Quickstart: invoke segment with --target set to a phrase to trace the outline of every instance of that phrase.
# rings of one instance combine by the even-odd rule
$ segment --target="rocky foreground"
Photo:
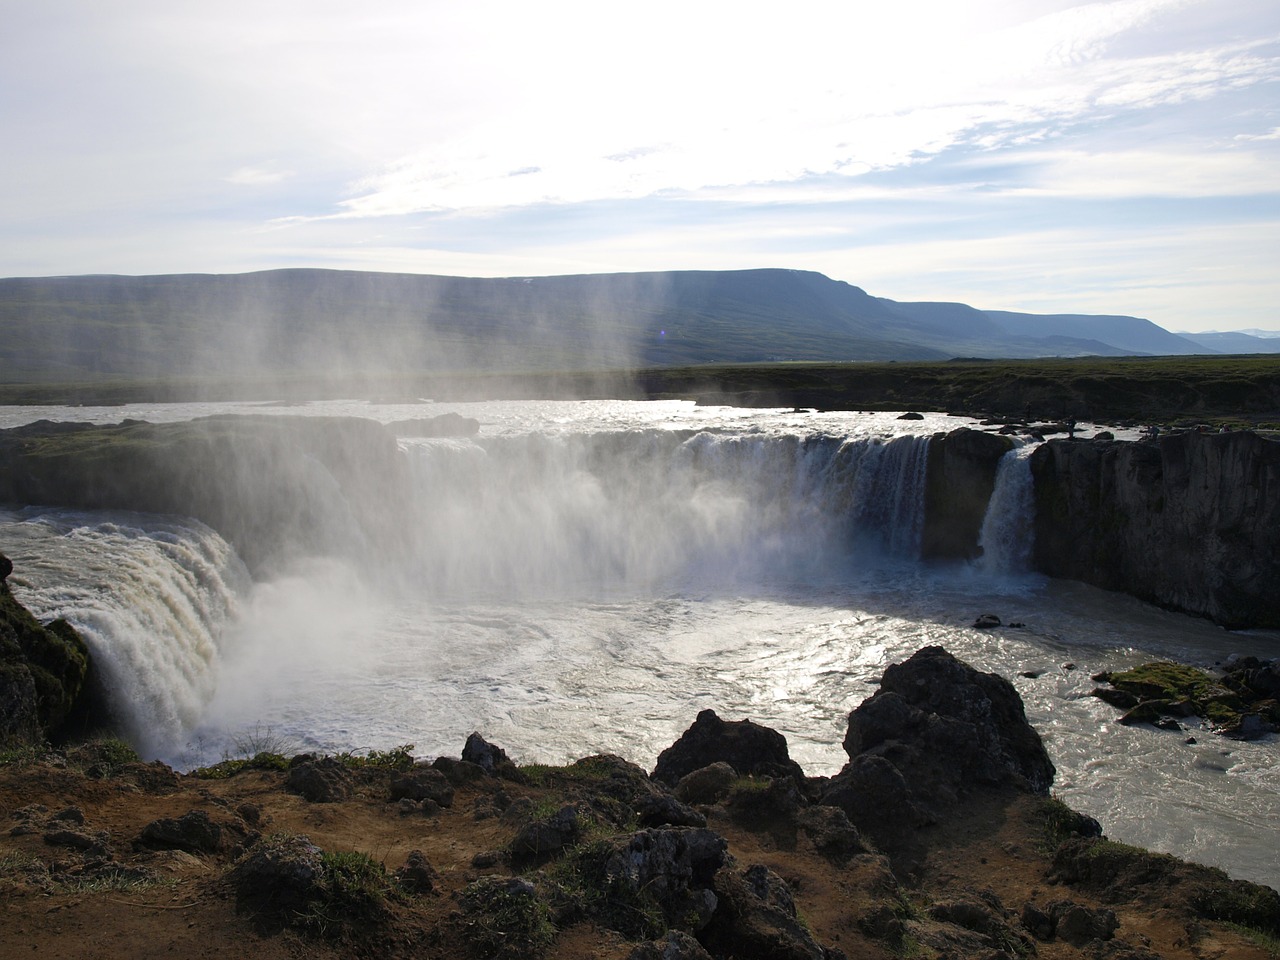
[[[789,756],[783,736],[746,720],[728,721],[704,710],[649,773],[619,757],[593,756],[563,767],[518,764],[474,733],[458,756],[416,761],[409,747],[363,757],[259,754],[181,776],[160,763],[142,763],[117,741],[94,741],[58,752],[30,747],[0,754],[0,955],[62,957],[539,957],[691,960],[695,958],[1025,957],[1170,958],[1269,957],[1280,948],[1280,895],[1269,888],[1228,879],[1222,872],[1107,841],[1096,823],[1050,797],[1054,770],[1010,683],[976,671],[935,646],[886,669],[879,691],[851,713],[844,743],[850,763],[833,778],[808,777]]]

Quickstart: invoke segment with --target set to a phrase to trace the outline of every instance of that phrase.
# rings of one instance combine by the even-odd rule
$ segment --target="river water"
[[[413,743],[416,755],[456,754],[474,729],[521,761],[562,762],[595,752],[617,752],[647,767],[708,706],[727,719],[749,718],[783,732],[796,759],[811,774],[834,774],[846,759],[840,746],[849,711],[871,693],[884,667],[931,643],[1014,682],[1058,769],[1055,793],[1101,821],[1109,836],[1226,868],[1235,876],[1280,886],[1280,784],[1275,737],[1241,744],[1192,727],[1181,733],[1118,725],[1116,711],[1090,696],[1091,674],[1164,657],[1209,666],[1234,654],[1280,657],[1280,634],[1234,633],[1115,594],[1029,574],[1029,446],[1005,458],[983,533],[985,556],[972,565],[924,566],[917,557],[927,436],[972,423],[942,414],[905,422],[890,414],[752,410],[668,402],[365,403],[352,401],[288,406],[184,404],[106,408],[0,408],[0,427],[41,419],[171,421],[225,412],[360,416],[387,422],[454,411],[481,421],[475,439],[401,440],[417,503],[403,511],[417,549],[393,571],[345,556],[307,556],[255,579],[219,534],[187,518],[77,512],[37,506],[0,510],[0,549],[14,560],[13,592],[40,617],[66,616],[84,633],[107,677],[118,719],[144,753],[187,769],[265,743],[289,750],[369,750]],[[1024,625],[984,631],[971,625],[984,612]]]

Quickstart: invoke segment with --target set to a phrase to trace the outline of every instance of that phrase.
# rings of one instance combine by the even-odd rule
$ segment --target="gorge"
[[[649,760],[672,736],[671,721],[699,705],[782,729],[806,769],[833,770],[835,731],[889,663],[932,641],[1016,681],[1060,771],[1058,790],[1126,839],[1231,866],[1232,873],[1273,883],[1274,850],[1256,834],[1276,812],[1272,746],[1125,728],[1089,692],[1088,674],[1162,656],[1210,664],[1231,654],[1278,655],[1273,633],[1230,634],[1213,625],[1274,627],[1276,444],[1247,433],[1167,436],[1156,443],[1086,439],[1027,442],[982,431],[963,417],[731,409],[682,402],[157,405],[153,407],[10,410],[0,442],[0,524],[15,594],[43,620],[63,616],[86,637],[118,723],[145,753],[185,767],[212,760],[261,728],[309,750],[383,749],[412,740],[422,755],[443,752],[464,727],[490,732],[526,759],[563,760],[587,748]],[[479,422],[476,434],[441,438],[408,424],[447,413]],[[1199,615],[1191,618],[1081,585],[1076,579]],[[983,632],[972,625],[985,612],[1022,625]],[[90,416],[95,426],[34,424]]]

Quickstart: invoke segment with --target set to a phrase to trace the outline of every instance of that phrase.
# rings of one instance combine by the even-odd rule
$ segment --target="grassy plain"
[[[312,377],[77,381],[58,383],[0,383],[0,404],[59,404],[90,405],[193,400],[294,400],[351,397],[388,400],[424,397],[447,400],[566,398],[692,398],[704,403],[862,410],[929,410],[1005,417],[1219,423],[1270,428],[1280,427],[1280,355],[993,360],[971,359],[919,362],[721,364],[622,371],[540,373]]]

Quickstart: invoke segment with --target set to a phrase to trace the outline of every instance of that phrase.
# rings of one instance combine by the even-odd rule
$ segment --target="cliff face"
[[[0,432],[0,502],[98,509],[119,509],[195,517],[231,541],[250,568],[261,568],[288,558],[292,552],[336,553],[364,557],[396,549],[404,534],[403,507],[409,502],[407,466],[391,433],[373,420],[342,418],[222,416],[164,425],[133,421],[107,426],[43,421]]]
[[[1205,616],[1228,627],[1280,627],[1280,606],[1275,599],[1280,583],[1280,444],[1248,432],[1205,435],[1190,432],[1144,443],[1047,441],[1031,457],[1036,502],[1034,565],[1042,572],[1124,592],[1161,605]]]
[[[982,554],[977,542],[994,487],[999,461],[1014,445],[1009,438],[962,427],[944,435],[935,435],[930,441],[928,455],[924,528],[922,536],[921,553],[923,559],[973,559]]]
[[[38,743],[46,737],[56,738],[75,710],[84,705],[82,698],[88,686],[90,665],[87,647],[77,632],[63,619],[43,626],[13,597],[5,580],[13,568],[7,557],[0,555],[0,746]]]

